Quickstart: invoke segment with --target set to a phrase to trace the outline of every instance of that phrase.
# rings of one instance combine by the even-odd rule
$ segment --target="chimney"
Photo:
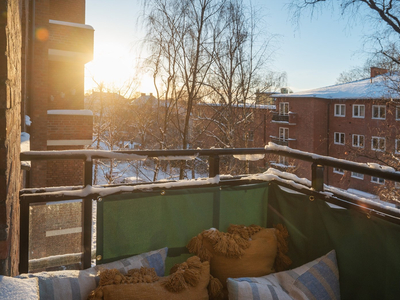
[[[145,96],[147,94],[145,93],[141,93],[141,96]]]
[[[373,78],[380,75],[381,75],[389,72],[388,71],[387,69],[375,67],[371,67],[370,70],[370,74],[371,76],[369,77]]]
[[[153,93],[148,94],[152,97],[153,95]]]

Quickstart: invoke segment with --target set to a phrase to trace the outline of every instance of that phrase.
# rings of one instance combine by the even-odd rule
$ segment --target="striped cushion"
[[[279,285],[273,283],[267,279],[265,279],[266,276],[262,277],[258,277],[236,278],[237,279],[228,278],[227,282],[227,286],[230,300],[245,300],[250,299],[258,300],[262,299],[285,300],[293,300]]]
[[[165,261],[167,254],[168,248],[163,248],[158,250],[145,253],[113,262],[96,266],[86,270],[91,271],[95,271],[95,273],[103,269],[118,269],[122,274],[126,274],[128,270],[143,267],[147,267],[154,268],[158,276],[164,276],[165,268]]]
[[[163,276],[165,269],[165,261],[167,254],[167,248],[163,248],[158,250],[145,253],[102,265],[99,265],[82,271],[74,270],[62,271],[44,272],[20,275],[19,278],[39,278],[39,291],[41,300],[86,300],[92,290],[96,289],[99,279],[96,273],[102,269],[118,269],[121,273],[126,274],[128,270],[135,268],[146,267],[155,268],[158,276]]]
[[[326,255],[295,269],[287,271],[276,273],[261,277],[255,278],[248,278],[228,279],[228,283],[229,299],[294,299],[298,300],[315,299],[321,300],[336,299],[340,300],[339,275],[335,250],[333,250]],[[271,286],[274,287],[275,295],[270,292]],[[277,287],[280,287],[279,293],[277,292]]]

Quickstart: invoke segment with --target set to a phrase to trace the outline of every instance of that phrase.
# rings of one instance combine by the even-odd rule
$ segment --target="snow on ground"
[[[31,126],[32,122],[30,119],[31,118],[27,115],[25,115],[25,125],[27,126]]]
[[[21,152],[30,151],[30,136],[29,134],[25,132],[21,132],[21,139],[20,150]],[[21,161],[21,166],[23,167],[30,168],[31,166],[31,161]],[[25,117],[27,117],[26,115]]]

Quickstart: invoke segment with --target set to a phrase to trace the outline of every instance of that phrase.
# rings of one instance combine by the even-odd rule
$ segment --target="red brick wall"
[[[49,48],[54,49],[68,51],[72,51],[86,53],[93,53],[94,31],[91,29],[50,23],[49,25],[50,35],[50,43]]]
[[[93,116],[85,115],[61,115],[50,114],[48,117],[48,140],[92,140],[93,120]]]
[[[69,22],[80,23],[85,24],[85,0],[50,0],[50,19],[56,20],[60,20]]]
[[[373,162],[380,163],[376,160],[372,159],[372,157],[382,158],[383,153],[378,152],[371,150],[372,136],[386,137],[386,150],[389,152],[395,152],[395,139],[400,137],[399,121],[395,121],[395,106],[383,102],[368,100],[349,100],[341,102],[337,101],[332,101],[332,109],[335,104],[346,104],[346,117],[335,117],[333,110],[331,113],[331,123],[330,130],[331,134],[330,143],[330,150],[329,154],[334,157],[361,162]],[[333,173],[333,169],[331,169],[329,175],[331,179],[330,182],[335,183],[339,181],[340,187],[345,189],[350,188],[359,189],[373,194],[380,185],[371,181],[371,176],[364,175],[364,179],[351,178],[351,172],[345,172],[344,176],[339,174]],[[382,120],[372,119],[372,105],[382,105],[386,105],[386,119]],[[365,118],[352,118],[352,109],[354,104],[365,104]],[[363,149],[352,147],[352,135],[357,134],[364,135],[365,139],[365,146]],[[334,132],[340,132],[345,133],[345,145],[340,145],[334,144]],[[359,154],[367,155],[369,157],[364,157]]]
[[[46,182],[46,186],[62,186],[83,185],[84,181],[83,177],[84,171],[84,162],[81,160],[53,160],[47,162]],[[49,151],[54,150],[69,150],[73,149],[80,150],[84,148],[81,146],[69,146],[65,147],[59,146],[48,147],[48,148]]]
[[[386,103],[386,120],[380,120],[372,119],[372,105],[378,104],[382,105],[382,102],[369,100],[333,100],[309,98],[280,98],[277,102],[277,109],[279,106],[279,102],[289,102],[289,110],[297,114],[297,118],[294,125],[278,123],[271,123],[269,129],[269,134],[278,136],[279,127],[285,127],[289,128],[289,137],[297,139],[295,143],[289,141],[289,147],[295,148],[300,150],[328,156],[360,162],[373,162],[380,163],[373,158],[375,154],[378,159],[383,154],[371,150],[371,136],[386,137],[386,147],[387,151],[394,152],[394,143],[395,139],[400,137],[400,121],[395,121],[395,106]],[[339,187],[344,189],[351,188],[362,190],[373,194],[380,185],[371,182],[371,176],[364,175],[363,180],[351,177],[351,172],[345,172],[344,176],[333,172],[333,168],[326,168],[325,173],[325,182],[334,186]],[[296,174],[300,177],[311,179],[311,168],[309,163],[297,161],[295,163],[297,167]],[[352,134],[359,134],[365,136],[365,146],[360,153],[358,148],[352,146]],[[352,118],[352,109],[354,104],[365,104],[365,118]],[[346,117],[338,117],[334,116],[334,104],[345,104],[346,108]],[[345,133],[345,145],[338,145],[334,143],[334,132]],[[369,157],[362,157],[366,155]]]
[[[84,109],[84,65],[64,62],[50,61],[48,70],[49,76],[49,85],[48,108],[49,110],[54,109]]]
[[[43,40],[35,39],[33,43],[34,57],[33,61],[31,78],[32,82],[32,93],[30,101],[30,112],[29,112],[32,123],[30,130],[31,137],[30,139],[31,150],[47,150],[47,104],[49,95],[48,74],[48,40]],[[33,161],[30,173],[32,187],[42,187],[46,186],[47,161]],[[44,28],[48,30],[49,24],[49,11],[50,9],[49,0],[43,0],[39,2],[37,0],[35,7],[35,24],[36,28]]]

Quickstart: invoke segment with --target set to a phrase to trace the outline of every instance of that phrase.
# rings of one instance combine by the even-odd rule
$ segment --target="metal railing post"
[[[220,174],[219,169],[219,156],[217,155],[212,155],[210,156],[209,157],[209,177],[215,177],[215,176]]]
[[[84,251],[83,258],[83,268],[85,269],[91,267],[91,247],[92,243],[91,239],[92,235],[92,197],[87,197],[83,199],[83,247]],[[84,172],[84,186],[92,186],[92,177],[93,175],[92,160],[88,161],[85,161]]]
[[[323,191],[324,189],[324,166],[316,163],[312,163],[312,188],[316,191]]]
[[[29,203],[25,201],[20,202],[20,244],[19,273],[28,273],[29,269],[29,217],[30,219],[29,212]]]

